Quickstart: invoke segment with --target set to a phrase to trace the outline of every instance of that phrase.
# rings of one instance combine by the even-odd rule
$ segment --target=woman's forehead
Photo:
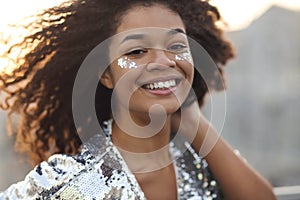
[[[185,30],[185,27],[180,15],[163,5],[155,4],[153,5],[148,7],[142,6],[136,6],[128,10],[123,16],[120,21],[120,24],[117,29],[116,33],[121,33],[119,32],[127,31],[133,29],[148,27],[157,27],[170,29],[179,28]]]

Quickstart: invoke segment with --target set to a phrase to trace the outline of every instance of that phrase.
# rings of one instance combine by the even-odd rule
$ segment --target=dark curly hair
[[[195,40],[203,46],[218,66],[219,72],[223,73],[222,67],[226,64],[227,60],[233,57],[233,50],[230,43],[223,38],[223,31],[216,24],[221,18],[217,8],[202,0],[188,0],[182,1],[172,0],[75,0],[47,10],[37,15],[38,19],[26,27],[36,30],[33,34],[26,36],[22,42],[12,45],[4,56],[8,56],[15,48],[25,49],[31,47],[30,51],[25,55],[14,59],[15,67],[12,73],[1,73],[0,78],[1,93],[6,99],[1,103],[2,108],[8,110],[10,121],[17,120],[16,128],[13,132],[16,139],[16,149],[27,152],[35,164],[55,153],[69,153],[73,154],[79,151],[81,144],[72,116],[72,89],[77,72],[84,59],[94,47],[115,33],[122,17],[132,6],[150,6],[154,4],[163,5],[180,15],[186,27],[187,35]],[[97,115],[100,122],[110,117],[110,105],[111,91],[99,83],[95,98]],[[200,74],[195,74],[193,86],[198,98],[199,104],[202,104],[204,96],[208,92],[208,87],[203,81]],[[216,89],[220,87],[213,85]]]

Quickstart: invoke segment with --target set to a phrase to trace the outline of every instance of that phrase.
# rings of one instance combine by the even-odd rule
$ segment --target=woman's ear
[[[109,89],[113,89],[113,84],[110,72],[108,69],[106,69],[100,78],[100,80],[101,84],[105,86],[105,87]]]

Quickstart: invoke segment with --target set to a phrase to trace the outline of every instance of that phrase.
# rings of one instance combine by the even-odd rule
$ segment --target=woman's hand
[[[192,103],[183,107],[178,111],[172,115],[171,120],[172,132],[177,132],[182,135],[191,143],[193,147],[201,156],[205,157],[212,149],[217,142],[220,136],[213,128],[209,122],[202,113],[200,109],[199,105],[197,101],[193,101]]]
[[[173,133],[177,131],[185,136],[192,145],[195,150],[199,152],[201,156],[205,158],[216,180],[218,180],[226,199],[245,200],[275,200],[276,198],[269,183],[250,166],[240,156],[236,155],[230,146],[211,125],[201,113],[198,103],[195,101],[189,105],[185,106],[179,111],[173,114],[171,118],[171,124]]]
[[[171,116],[171,128],[172,132],[177,132],[184,135],[188,139],[189,143],[193,141],[197,133],[200,123],[206,123],[206,120],[203,120],[204,118],[201,112],[198,104],[196,100],[190,104],[183,107]]]

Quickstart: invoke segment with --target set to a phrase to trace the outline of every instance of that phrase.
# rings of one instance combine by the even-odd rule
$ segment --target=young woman
[[[48,10],[34,26],[49,22],[22,43],[13,46],[22,48],[31,44],[37,44],[23,59],[17,60],[20,64],[12,75],[5,74],[1,75],[2,89],[8,94],[5,103],[11,114],[16,113],[20,116],[16,138],[16,143],[19,148],[27,152],[38,165],[26,176],[25,180],[13,185],[0,194],[0,199],[224,199],[275,199],[272,189],[268,183],[239,157],[211,126],[201,113],[199,108],[209,87],[220,88],[216,76],[223,72],[221,67],[233,54],[230,44],[223,39],[222,32],[215,24],[220,18],[218,10],[206,1],[142,0],[123,1],[119,0],[87,0],[74,2]],[[203,46],[218,66],[207,78],[197,72],[195,58],[199,52],[194,52],[188,37],[192,38]],[[91,112],[81,100],[90,98],[89,91],[93,90],[89,82],[94,76],[98,76],[98,84],[94,98],[97,123],[101,124],[102,130],[94,128],[95,121]],[[86,79],[78,79],[82,62],[98,68],[101,73],[94,74],[92,68],[86,71]],[[208,151],[200,151],[207,144],[206,137],[213,142]],[[98,60],[107,60],[108,66],[98,66]],[[106,52],[92,51],[100,45]],[[84,59],[89,57],[91,50],[95,60]]]

